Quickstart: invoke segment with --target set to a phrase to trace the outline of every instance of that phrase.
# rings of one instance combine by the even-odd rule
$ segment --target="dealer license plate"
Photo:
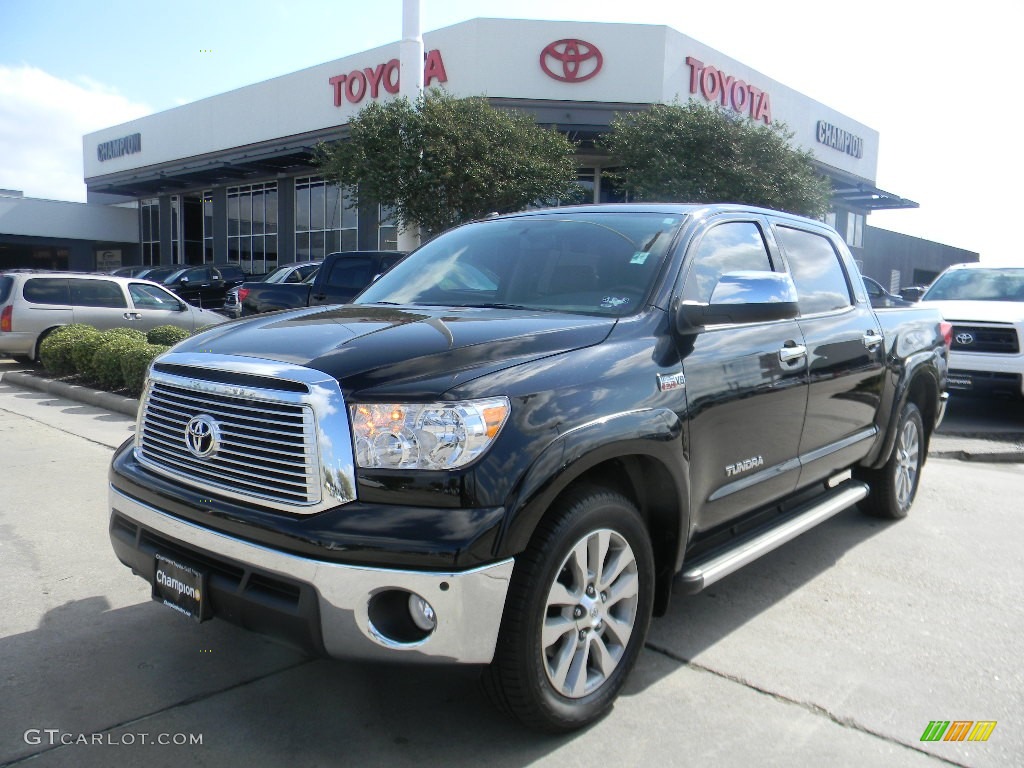
[[[153,599],[197,621],[202,621],[208,618],[208,602],[206,596],[206,573],[200,569],[183,561],[176,556],[172,557],[157,553],[152,595]]]
[[[947,387],[953,389],[958,389],[969,390],[973,388],[973,381],[970,377],[953,375],[947,375]]]

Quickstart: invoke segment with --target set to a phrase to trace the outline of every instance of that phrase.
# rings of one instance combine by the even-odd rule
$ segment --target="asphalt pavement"
[[[358,664],[311,659],[219,621],[194,624],[150,600],[148,586],[118,563],[107,540],[106,473],[112,449],[133,433],[133,416],[11,382],[14,364],[0,361],[0,576],[5,592],[0,613],[0,766],[424,766],[603,766],[666,765],[989,766],[1024,765],[1024,564],[1018,552],[1024,529],[1019,510],[1024,468],[1006,460],[1019,453],[1024,418],[1003,409],[987,416],[1002,426],[997,434],[973,416],[953,434],[937,435],[915,507],[906,520],[890,524],[847,511],[694,597],[675,596],[667,616],[656,621],[635,672],[611,715],[583,732],[561,737],[538,736],[511,723],[489,705],[477,684],[477,669]],[[935,721],[996,721],[988,742],[922,742],[922,733]],[[983,461],[947,458],[958,450]]]

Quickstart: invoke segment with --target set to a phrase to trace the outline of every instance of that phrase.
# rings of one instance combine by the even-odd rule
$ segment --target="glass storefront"
[[[297,177],[295,184],[295,261],[302,261],[322,259],[327,253],[346,250],[356,250],[358,246],[358,211],[354,206],[354,197],[349,189],[342,190],[339,186],[327,182],[321,177]]]
[[[155,198],[141,199],[139,203],[140,223],[140,234],[141,264],[146,265],[160,265],[160,237],[159,214],[159,200]]]
[[[278,182],[267,182],[227,188],[227,239],[228,261],[239,264],[249,274],[261,274],[275,269],[278,265]]]

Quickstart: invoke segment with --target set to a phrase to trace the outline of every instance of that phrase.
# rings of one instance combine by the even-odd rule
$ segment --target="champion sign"
[[[860,159],[863,155],[863,139],[824,121],[817,121],[817,141],[825,145],[846,153],[852,157]]]
[[[100,162],[130,154],[141,152],[142,147],[141,138],[141,133],[136,133],[121,138],[100,143],[97,147],[97,157]]]

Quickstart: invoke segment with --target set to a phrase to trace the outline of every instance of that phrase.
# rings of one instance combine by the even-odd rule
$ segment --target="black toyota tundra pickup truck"
[[[499,706],[532,727],[560,732],[588,724],[609,710],[642,649],[650,619],[665,612],[672,592],[695,593],[853,504],[880,518],[903,518],[915,497],[930,437],[943,415],[949,328],[932,309],[873,309],[843,239],[819,222],[752,207],[634,204],[551,209],[493,218],[452,229],[417,250],[348,305],[300,310],[221,325],[184,342],[154,362],[141,403],[137,435],[117,450],[110,471],[110,538],[118,559],[151,584],[154,599],[197,621],[218,617],[334,658],[482,664],[485,686]]]

